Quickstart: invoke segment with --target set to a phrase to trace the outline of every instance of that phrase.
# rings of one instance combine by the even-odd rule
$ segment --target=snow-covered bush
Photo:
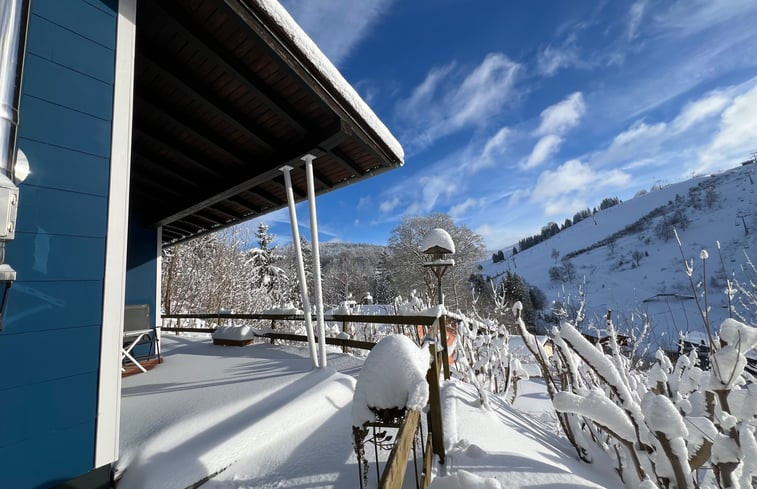
[[[757,329],[729,318],[722,323],[716,348],[710,357],[711,368],[704,370],[697,366],[696,352],[679,357],[674,365],[662,351],[658,352],[655,364],[647,371],[631,369],[629,359],[620,353],[612,322],[608,316],[607,329],[610,333],[609,354],[592,344],[567,320],[555,331],[556,369],[562,381],[560,391],[553,395],[553,404],[559,413],[571,415],[570,426],[582,431],[572,440],[580,454],[587,451],[589,439],[610,455],[627,487],[648,487],[683,488],[750,488],[757,473],[757,444],[755,440],[755,417],[757,413],[757,387],[752,376],[745,372],[746,354],[757,346]]]
[[[509,348],[509,334],[506,326],[491,320],[478,320],[457,314],[447,316],[447,321],[454,321],[457,325],[457,333],[454,347],[456,368],[453,374],[456,378],[473,385],[477,388],[482,405],[488,408],[487,392],[502,396],[511,404],[517,396],[517,381],[529,379],[518,358],[511,356]]]

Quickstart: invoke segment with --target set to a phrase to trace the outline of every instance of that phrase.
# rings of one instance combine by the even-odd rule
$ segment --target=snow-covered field
[[[585,291],[588,322],[603,325],[601,318],[609,308],[615,311],[616,324],[622,332],[630,325],[632,316],[647,313],[652,323],[654,345],[674,350],[679,331],[702,332],[703,326],[675,238],[662,239],[655,232],[655,228],[663,218],[671,216],[673,210],[668,210],[665,216],[654,217],[646,224],[616,239],[612,247],[606,244],[578,254],[569,260],[575,268],[575,279],[568,283],[550,282],[549,269],[561,265],[565,256],[592,246],[634,223],[654,209],[672,202],[686,214],[691,222],[685,230],[677,227],[686,257],[694,260],[693,278],[696,283],[702,280],[702,265],[699,255],[703,248],[709,251],[706,282],[712,325],[719,325],[728,315],[725,283],[717,250],[717,241],[721,244],[726,274],[744,282],[748,278],[741,270],[747,252],[753,261],[757,258],[757,184],[754,164],[735,168],[716,175],[696,178],[667,186],[601,211],[563,230],[545,241],[512,256],[510,248],[505,250],[506,260],[496,263],[489,259],[482,262],[482,275],[497,277],[509,270],[521,275],[529,284],[539,287],[550,301],[571,296],[575,304],[579,285]],[[712,196],[713,202],[708,203],[708,195]],[[638,260],[632,258],[636,251]]]
[[[149,372],[124,379],[118,489],[147,488],[185,488],[203,480],[202,488],[353,488],[359,485],[356,461],[351,442],[351,408],[354,389],[364,358],[333,352],[328,355],[329,368],[314,371],[306,349],[261,343],[246,347],[213,346],[208,335],[186,336],[166,335],[163,340],[164,363]],[[474,388],[459,382],[447,382],[443,388],[444,423],[448,460],[446,466],[436,466],[434,488],[521,487],[620,487],[616,476],[603,472],[609,464],[586,465],[578,461],[572,448],[549,424],[551,406],[538,380],[521,383],[521,395],[515,409],[492,397],[492,412],[481,409]]]

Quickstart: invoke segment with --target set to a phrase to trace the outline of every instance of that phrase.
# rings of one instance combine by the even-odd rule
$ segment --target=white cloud
[[[548,204],[559,196],[576,192],[580,193],[599,183],[606,188],[624,186],[630,182],[630,175],[620,170],[596,171],[587,164],[583,163],[579,160],[575,159],[566,162],[554,170],[547,170],[541,173],[531,194],[531,200],[535,202],[542,202]]]
[[[547,216],[554,216],[561,215],[589,207],[585,198],[571,195],[564,195],[544,202],[544,214]]]
[[[283,5],[302,28],[307,33],[330,60],[338,66],[347,59],[355,47],[365,38],[376,23],[389,9],[394,0],[364,0],[357,2],[350,0],[311,0],[305,1],[283,0]]]
[[[467,213],[474,211],[486,203],[488,205],[500,198],[503,188],[495,185],[489,190],[482,188],[488,184],[481,184],[480,172],[490,168],[488,175],[494,175],[495,180],[501,176],[506,168],[503,159],[507,150],[507,143],[511,130],[506,127],[502,127],[491,135],[483,138],[477,137],[472,138],[465,147],[447,155],[443,158],[425,166],[414,174],[408,174],[397,184],[384,193],[383,202],[379,207],[383,220],[397,220],[405,215],[422,214],[433,211],[446,211],[458,218],[468,217]],[[475,194],[471,201],[471,188],[475,184]]]
[[[466,172],[475,173],[482,169],[493,165],[504,155],[507,148],[506,143],[511,132],[509,128],[504,127],[499,130],[490,138],[486,142],[479,156],[472,158],[464,163],[463,168]]]
[[[750,145],[757,146],[754,142],[755,129],[749,132],[752,121],[749,117],[748,102],[753,101],[750,96],[757,88],[757,77],[738,85],[723,87],[706,93],[686,104],[671,119],[655,122],[638,120],[614,137],[609,146],[580,157],[596,168],[618,168],[638,174],[654,171],[655,175],[667,174],[669,178],[677,179],[717,168],[730,167],[742,160],[751,150]]]
[[[482,152],[482,159],[490,160],[491,158],[501,154],[505,148],[505,143],[510,133],[510,129],[506,127],[503,127],[492,137],[487,141]]]
[[[421,176],[418,180],[416,187],[420,187],[420,192],[415,191],[414,201],[407,206],[406,214],[409,215],[421,214],[429,212],[434,208],[439,200],[448,197],[455,195],[459,190],[458,184],[459,180],[446,174],[433,174]]]
[[[718,132],[700,155],[700,164],[696,170],[701,171],[732,166],[741,160],[747,159],[748,155],[757,148],[757,117],[755,117],[755,107],[757,107],[757,84],[747,92],[734,98],[732,102],[722,113]]]
[[[730,101],[730,98],[721,93],[715,93],[688,104],[687,104],[675,119],[673,125],[677,131],[683,131],[705,119],[720,114]]]
[[[368,207],[372,204],[372,199],[371,195],[366,195],[361,197],[358,201],[357,206],[358,209],[362,209]]]
[[[612,143],[613,147],[627,146],[640,140],[643,144],[648,145],[650,139],[655,138],[663,134],[667,128],[667,124],[662,122],[651,125],[646,124],[644,121],[639,120],[633,123],[631,127],[615,136]]]
[[[574,92],[565,99],[545,109],[541,113],[541,122],[539,127],[536,132],[537,135],[558,134],[562,134],[578,125],[586,110],[586,106],[581,92]]]
[[[448,213],[453,219],[458,219],[466,214],[470,210],[481,205],[480,201],[476,199],[471,198],[467,198],[466,200],[451,207]]]
[[[486,56],[484,60],[469,73],[462,73],[455,63],[431,69],[421,84],[414,89],[410,97],[397,103],[397,116],[405,127],[401,140],[411,149],[421,149],[442,137],[468,127],[484,127],[493,116],[497,115],[512,97],[512,92],[520,66],[501,53],[493,53]]]
[[[562,47],[555,47],[548,45],[537,54],[537,71],[544,76],[552,76],[562,69],[580,65],[582,64],[578,55],[577,50],[574,45],[566,45]]]
[[[637,36],[638,32],[647,2],[647,0],[638,0],[630,7],[628,17],[629,17],[627,29],[627,40],[633,40]]]
[[[533,134],[541,136],[535,145],[526,161],[520,165],[524,169],[530,169],[538,166],[557,153],[564,140],[562,135],[579,124],[582,117],[586,111],[586,105],[581,92],[574,92],[563,100],[543,110],[540,115],[540,125]]]
[[[757,11],[757,2],[750,0],[681,0],[667,4],[668,8],[659,12],[654,18],[659,29],[668,32],[687,37],[720,26],[733,27],[733,23],[746,16]]]
[[[533,168],[539,165],[555,154],[558,150],[564,139],[555,135],[546,135],[539,139],[532,151],[523,167],[525,169]]]
[[[393,211],[401,202],[399,196],[395,196],[387,200],[380,203],[379,208],[380,212],[385,213],[389,213]]]

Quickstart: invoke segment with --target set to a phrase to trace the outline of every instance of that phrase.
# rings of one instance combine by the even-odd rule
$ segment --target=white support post
[[[131,145],[137,0],[119,0],[118,9],[113,98],[113,121],[112,125],[107,230],[105,237],[105,255],[102,309],[102,326],[100,344],[100,366],[99,371],[94,463],[95,469],[118,460],[121,404],[121,362],[125,293]]]
[[[320,258],[317,219],[316,210],[313,171],[313,162],[315,156],[308,154],[301,158],[305,163],[309,206],[311,227],[311,237],[313,252],[314,286],[316,299],[316,308],[318,329],[320,360],[320,367],[326,367],[327,361],[325,337],[325,325],[324,318]]]
[[[314,367],[318,367],[319,365],[313,329],[310,303],[307,288],[302,251],[301,249],[299,232],[290,172],[294,168],[288,165],[280,168],[284,176],[293,240],[295,250],[298,278],[300,286],[300,290],[303,306],[306,329],[310,354]]]

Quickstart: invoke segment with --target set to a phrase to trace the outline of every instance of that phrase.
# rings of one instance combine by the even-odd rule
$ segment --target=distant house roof
[[[131,212],[147,226],[162,226],[164,246],[271,212],[287,205],[284,183],[279,167],[293,165],[292,177],[296,201],[306,198],[305,173],[300,157],[309,153],[314,155],[315,193],[321,194],[403,165],[403,148],[343,77],[277,2],[270,0],[155,0],[140,2],[137,19],[131,181]]]

